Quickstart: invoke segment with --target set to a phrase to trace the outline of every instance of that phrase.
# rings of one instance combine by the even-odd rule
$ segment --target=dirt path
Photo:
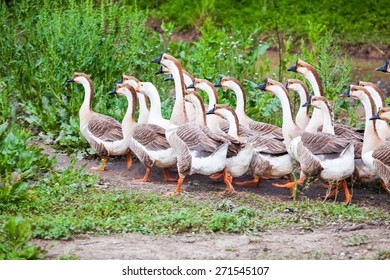
[[[157,236],[134,234],[115,235],[92,237],[77,237],[69,241],[47,240],[35,240],[34,242],[47,250],[49,258],[57,258],[63,256],[74,256],[79,259],[378,259],[383,253],[390,254],[390,223],[373,223],[363,224],[333,224],[310,231],[302,231],[292,227],[274,230],[266,230],[255,235],[211,234],[191,234],[171,236]],[[151,177],[152,183],[135,183],[131,180],[143,177],[144,167],[136,161],[131,170],[127,170],[122,160],[111,160],[108,166],[108,171],[100,173],[102,188],[111,187],[131,189],[135,188],[160,193],[164,193],[173,189],[175,184],[162,184],[159,171],[152,171]],[[374,207],[390,212],[390,196],[373,188],[360,188],[353,188],[353,203],[363,207]],[[224,189],[223,183],[214,181],[206,177],[200,176],[192,176],[186,179],[185,194],[201,199],[211,191],[219,191]],[[236,188],[237,192],[253,191],[262,196],[278,200],[288,200],[288,191],[272,187],[271,181],[265,180],[259,188],[240,189]],[[312,187],[303,194],[312,199],[319,199],[325,192],[320,188]],[[59,169],[68,166],[69,159],[66,155],[57,155]],[[87,163],[87,171],[91,166],[98,165],[97,160],[81,160],[78,164]]]

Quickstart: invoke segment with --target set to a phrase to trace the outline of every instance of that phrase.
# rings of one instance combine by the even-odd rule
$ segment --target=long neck
[[[322,103],[321,106],[321,110],[323,114],[323,127],[322,132],[323,132],[335,135],[334,127],[333,114],[330,110],[328,106],[324,103]]]
[[[139,112],[138,121],[136,121],[140,124],[145,124],[148,122],[149,114],[149,109],[147,103],[146,96],[143,94],[137,93],[138,102],[139,106]]]
[[[293,119],[291,104],[287,91],[286,93],[282,88],[278,87],[275,88],[274,94],[278,97],[280,101],[282,106],[283,118],[282,130],[284,139],[288,142],[290,141],[297,136],[297,134],[301,133],[301,130],[297,125]]]
[[[208,111],[212,110],[213,109],[215,104],[217,104],[217,96],[216,89],[206,84],[202,83],[199,85],[199,89],[203,90],[207,93],[208,97]]]
[[[134,100],[134,99],[130,92],[126,93],[125,94],[128,102],[128,106],[125,114],[122,121],[122,130],[124,138],[127,136],[134,126],[136,126],[135,117],[136,100]]]
[[[366,86],[365,88],[367,89],[375,103],[376,107],[376,110],[379,110],[380,107],[386,107],[386,105],[384,101],[384,99],[382,99],[380,95],[374,88],[370,86]]]
[[[299,126],[304,129],[307,125],[309,120],[309,116],[308,114],[309,110],[309,106],[303,107],[304,106],[302,105],[306,103],[308,98],[307,95],[306,91],[302,88],[304,87],[299,86],[296,91],[297,91],[298,94],[300,99],[300,103],[297,115],[296,116],[296,121]]]
[[[242,89],[238,84],[234,82],[230,82],[229,86],[234,92],[236,96],[236,107],[235,111],[241,123],[241,120],[246,118],[247,116],[245,112],[246,107],[245,100],[245,94]]]
[[[173,77],[175,86],[176,99],[174,105],[174,106],[171,117],[171,123],[178,125],[184,124],[188,122],[187,114],[186,114],[184,102],[184,90],[185,88],[183,74],[181,70],[176,66],[174,66],[169,69]]]
[[[156,88],[154,88],[149,90],[148,95],[150,102],[150,115],[154,117],[157,117],[162,118],[161,107],[161,101],[158,92]]]
[[[304,76],[309,82],[310,83],[313,90],[314,95],[317,96],[324,96],[323,88],[322,86],[322,82],[320,78],[317,73],[313,73],[312,71],[308,71]]]
[[[376,147],[383,143],[383,141],[379,138],[378,133],[376,129],[376,121],[374,120],[370,120],[370,119],[374,113],[373,107],[371,103],[371,101],[367,95],[365,95],[360,99],[362,103],[365,110],[365,117],[366,119],[365,124],[364,139],[363,144],[362,153],[365,153],[372,150]]]
[[[192,104],[193,104],[195,108],[196,114],[195,120],[197,124],[203,126],[207,126],[206,118],[205,109],[204,105],[202,101],[195,97],[196,98],[192,98],[191,103]]]
[[[80,115],[83,111],[84,112],[92,111],[92,107],[91,105],[93,97],[94,92],[93,91],[93,87],[90,82],[85,78],[81,79],[80,78],[80,83],[83,85],[84,89],[84,100],[80,109]]]
[[[229,123],[229,127],[228,134],[238,140],[239,140],[239,130],[238,119],[234,117],[233,113],[230,113],[225,115],[226,119]]]

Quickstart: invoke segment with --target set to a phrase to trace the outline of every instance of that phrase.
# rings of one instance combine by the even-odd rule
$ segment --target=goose
[[[186,110],[184,103],[185,88],[181,64],[177,59],[170,55],[163,53],[159,58],[152,60],[153,63],[157,63],[166,67],[173,76],[175,84],[175,89],[176,97],[174,106],[171,117],[169,126],[165,133],[167,139],[171,146],[175,150],[177,157],[177,166],[179,177],[177,186],[173,194],[180,194],[184,179],[187,175],[198,174],[209,175],[224,171],[224,180],[228,193],[233,193],[234,189],[231,183],[232,178],[228,173],[226,167],[226,158],[228,147],[228,142],[215,137],[214,134],[207,134],[201,129],[199,125],[193,122],[189,124]]]
[[[375,107],[375,103],[366,88],[354,85],[350,85],[343,95],[355,99],[360,100],[365,110],[365,128],[362,152],[362,160],[368,168],[377,174],[382,181],[381,185],[386,191],[390,193],[390,146],[389,142],[383,141],[379,136],[376,126]]]
[[[300,101],[300,105],[295,119],[296,123],[300,128],[304,129],[307,127],[310,120],[309,113],[309,107],[307,106],[303,106],[309,99],[309,94],[307,86],[301,81],[297,79],[288,79],[286,82],[285,87],[290,91],[294,91],[299,94]]]
[[[288,67],[288,71],[296,72],[301,75],[308,80],[311,85],[313,92],[315,96],[324,96],[324,92],[321,79],[315,68],[311,64],[307,63],[300,59],[296,60],[296,64],[289,68]],[[344,138],[352,140],[361,141],[363,140],[363,135],[354,129],[345,125],[339,124],[335,124],[334,128],[336,135],[342,136]],[[321,130],[321,127],[323,123],[323,116],[322,112],[318,109],[314,108],[311,118],[305,130],[313,133]]]
[[[220,114],[221,117],[226,117],[230,125],[228,133],[221,132],[216,135],[229,143],[227,154],[226,165],[227,172],[232,176],[233,180],[245,174],[248,170],[252,160],[253,150],[253,144],[240,141],[240,139],[238,131],[239,129],[237,116],[231,108],[226,105],[215,105],[213,109],[207,112],[207,115],[216,114]],[[207,121],[205,113],[203,101],[200,95],[195,91],[187,91],[185,99],[193,103],[196,109],[197,113],[196,119],[198,124],[206,134],[213,133],[207,126]],[[216,179],[223,175],[223,171],[219,174],[212,175],[211,178]]]
[[[246,104],[246,96],[243,88],[240,82],[235,78],[231,77],[227,77],[222,75],[219,81],[213,86],[233,90],[236,96],[236,108],[235,110],[239,120],[239,123],[251,131],[255,131],[259,133],[263,136],[267,136],[276,139],[283,140],[283,136],[281,128],[273,125],[261,122],[255,121],[248,117],[245,112]]]
[[[379,88],[378,86],[371,82],[369,82],[359,81],[359,86],[361,86],[365,87],[371,96],[375,103],[376,107],[376,111],[377,111],[386,106],[385,99],[385,98],[382,92]],[[378,133],[380,138],[385,141],[390,140],[390,127],[386,121],[385,120],[377,119],[376,121],[376,125]]]
[[[389,59],[385,61],[384,65],[382,65],[382,66],[375,69],[377,71],[381,71],[386,73],[390,73],[390,59]]]
[[[80,126],[80,130],[82,135],[101,158],[101,164],[97,167],[93,167],[90,169],[101,171],[105,171],[110,156],[126,155],[127,159],[127,166],[129,169],[132,165],[132,159],[130,151],[126,143],[123,138],[122,128],[120,123],[118,121],[111,117],[94,112],[92,108],[92,102],[94,95],[94,87],[91,78],[87,74],[75,72],[73,77],[66,80],[65,84],[73,82],[83,85],[84,89],[84,100],[79,110]]]
[[[160,126],[152,124],[137,124],[134,119],[137,102],[136,92],[134,88],[128,84],[117,84],[115,92],[120,96],[126,96],[128,103],[128,108],[122,123],[122,126],[124,138],[129,147],[137,157],[146,167],[146,171],[144,177],[135,181],[146,182],[150,181],[149,176],[152,167],[156,166],[163,169],[163,181],[177,181],[177,179],[169,177],[169,167],[176,165],[176,155],[165,137],[165,130]]]
[[[303,106],[312,106],[321,110],[324,114],[324,120],[322,132],[331,134],[335,136],[334,125],[334,119],[333,110],[331,105],[325,97],[321,96],[314,96],[306,102]],[[355,148],[355,170],[353,176],[354,181],[361,183],[368,183],[373,182],[378,179],[378,176],[367,167],[363,162],[361,158],[362,148],[362,142],[354,142]],[[338,189],[334,190],[328,195],[325,197],[330,198],[336,196]],[[332,186],[324,185],[328,188]]]
[[[345,195],[345,201],[348,205],[352,199],[345,179],[351,176],[354,170],[354,147],[353,142],[338,138],[332,134],[320,132],[312,133],[306,131],[298,127],[292,117],[291,104],[287,90],[282,84],[267,77],[263,83],[254,88],[269,92],[278,97],[282,104],[283,116],[283,121],[282,130],[287,150],[295,160],[299,162],[301,169],[300,178],[295,182],[291,182],[283,185],[275,184],[275,186],[288,188],[294,190],[296,184],[302,184],[308,176],[313,177],[318,177],[327,182],[338,182],[337,190],[344,189]]]

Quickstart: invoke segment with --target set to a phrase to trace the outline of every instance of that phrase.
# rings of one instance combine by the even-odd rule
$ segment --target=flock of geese
[[[109,156],[126,155],[128,169],[132,166],[133,153],[146,168],[145,176],[137,181],[148,182],[151,169],[155,166],[162,169],[163,181],[177,181],[177,187],[172,194],[180,194],[185,175],[202,174],[215,179],[223,178],[228,193],[234,193],[234,185],[258,185],[262,178],[284,178],[289,181],[284,184],[272,184],[277,187],[288,188],[293,192],[296,187],[310,178],[320,178],[329,189],[328,197],[333,197],[343,190],[346,204],[350,203],[352,197],[349,191],[346,179],[352,177],[354,181],[366,183],[380,180],[382,187],[390,193],[390,142],[386,142],[390,137],[390,128],[387,122],[390,118],[390,108],[386,108],[383,94],[377,86],[370,82],[361,82],[357,85],[349,85],[343,96],[361,101],[365,110],[365,129],[363,133],[349,126],[334,123],[332,106],[326,99],[320,77],[313,66],[298,58],[296,64],[288,69],[301,75],[310,83],[314,95],[310,97],[308,87],[299,79],[288,79],[285,85],[269,78],[255,88],[276,96],[281,101],[283,117],[282,128],[254,120],[245,114],[246,96],[242,85],[236,78],[223,76],[214,84],[204,79],[194,78],[182,68],[180,63],[174,56],[164,53],[152,62],[162,65],[156,73],[167,74],[165,80],[173,80],[175,88],[175,101],[170,119],[163,119],[161,112],[161,101],[156,87],[151,82],[142,82],[131,76],[123,75],[121,80],[110,93],[126,97],[128,105],[122,124],[110,117],[94,112],[91,106],[94,93],[93,84],[89,76],[83,73],[77,73],[65,83],[74,82],[83,85],[85,94],[83,102],[79,112],[81,133],[101,158],[101,165],[94,169],[105,170]],[[236,98],[236,109],[218,102],[217,87],[234,91]],[[300,107],[294,119],[289,92],[300,95]],[[240,182],[236,179],[250,172],[254,176],[252,180]],[[384,65],[376,70],[390,73],[390,59]],[[206,91],[209,103],[205,104],[198,91]],[[170,177],[170,169],[176,166],[178,178]],[[300,175],[297,180],[293,174],[295,166],[299,167]],[[134,120],[138,103],[139,119]],[[309,116],[309,107],[313,107],[313,113]]]

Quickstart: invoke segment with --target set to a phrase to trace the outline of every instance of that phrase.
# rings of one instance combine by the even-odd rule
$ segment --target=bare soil
[[[67,241],[51,240],[34,240],[34,242],[48,251],[47,256],[54,259],[64,256],[73,256],[79,259],[377,259],[381,252],[390,252],[390,223],[374,221],[362,224],[331,224],[320,228],[304,231],[293,226],[281,229],[272,229],[252,235],[240,234],[183,234],[172,236],[158,236],[135,234],[131,234],[100,236],[80,236]],[[163,183],[161,177],[161,171],[154,169],[151,173],[151,183],[137,183],[132,180],[142,178],[145,169],[139,162],[135,161],[132,168],[127,170],[123,159],[110,160],[106,172],[91,171],[90,167],[98,165],[98,160],[84,160],[79,160],[78,165],[86,163],[88,172],[100,175],[102,188],[140,189],[146,191],[163,194],[174,189],[175,183]],[[354,187],[352,203],[362,207],[376,208],[390,213],[390,196],[376,187]],[[193,175],[186,178],[182,195],[188,195],[201,201],[212,192],[223,191],[225,187],[223,183],[212,180],[204,176]],[[271,186],[274,180],[264,180],[259,187],[240,188],[236,187],[236,196],[243,192],[254,192],[261,196],[274,200],[288,201],[289,191]],[[323,188],[313,186],[304,191],[304,196],[314,200],[321,198],[326,193]],[[65,155],[57,155],[58,168],[65,168],[69,162],[69,157]],[[338,201],[343,201],[343,195],[339,195]]]

